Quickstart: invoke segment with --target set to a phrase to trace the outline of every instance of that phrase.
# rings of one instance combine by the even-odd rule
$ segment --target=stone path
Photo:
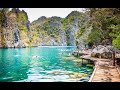
[[[83,57],[81,58],[88,59],[95,61],[95,68],[91,77],[89,81],[90,82],[120,82],[120,73],[117,66],[113,66],[112,64],[112,60],[106,59],[92,58],[88,55],[83,55],[85,56],[81,56]]]

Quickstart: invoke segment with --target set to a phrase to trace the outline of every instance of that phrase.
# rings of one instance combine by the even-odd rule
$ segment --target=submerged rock
[[[54,70],[47,73],[47,74],[60,75],[64,75],[68,73],[66,71],[58,70]]]
[[[93,67],[93,64],[88,64],[85,66],[92,67]]]
[[[79,81],[86,82],[88,82],[90,78],[88,77],[84,77],[80,79],[79,80]]]
[[[65,60],[73,60],[77,58],[70,56],[66,56],[62,58]]]
[[[80,59],[76,59],[78,60],[74,60],[72,61],[79,63],[83,61]]]
[[[68,74],[71,79],[74,79],[81,78],[88,75],[88,74],[79,73],[75,72],[72,72]]]

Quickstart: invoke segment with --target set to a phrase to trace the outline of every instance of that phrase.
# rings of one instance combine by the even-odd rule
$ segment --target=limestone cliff
[[[2,19],[0,22],[1,22],[0,27],[1,31],[0,29],[1,33],[0,38],[0,47],[25,47],[31,45],[28,43],[30,43],[28,35],[29,31],[29,22],[28,24],[29,20],[28,21],[27,13],[25,11],[21,11],[17,8],[13,8],[12,10],[4,13],[3,9],[0,11]]]
[[[35,41],[34,44],[41,45],[65,45],[72,46],[76,45],[76,40],[80,38],[80,36],[85,35],[82,33],[86,31],[88,27],[85,26],[89,23],[86,22],[89,20],[89,16],[88,15],[81,12],[75,11],[72,12],[66,17],[64,18],[56,17],[56,16],[48,18],[47,18],[43,16],[39,18],[39,19],[32,22],[31,25],[32,34],[33,40],[31,41]],[[87,33],[86,35],[88,35]]]
[[[33,37],[32,39],[36,42],[31,42],[38,45],[66,45],[65,34],[64,36],[65,32],[64,30],[63,30],[61,22],[62,18],[58,17],[55,17],[47,18],[43,16],[41,17],[37,20],[31,23],[32,37]],[[35,39],[37,40],[34,40]]]
[[[66,32],[67,45],[72,45],[73,46],[77,44],[77,41],[79,45],[82,45],[81,41],[84,42],[84,39],[85,38],[87,37],[89,33],[87,33],[89,27],[90,27],[89,23],[89,19],[90,21],[89,16],[89,15],[85,13],[76,11],[72,11],[63,21],[63,25]],[[91,29],[92,28],[90,28],[89,32]],[[83,38],[81,37],[85,37]]]
[[[76,11],[72,11],[67,17],[63,18],[55,16],[47,18],[44,16],[41,17],[31,23],[29,22],[27,13],[23,10],[22,11],[17,8],[13,8],[10,12],[8,9],[4,8],[3,7],[0,11],[0,47],[25,47],[43,45],[50,45],[59,46],[64,45],[73,46],[77,44],[76,42],[80,42],[78,43],[81,44],[81,40],[83,41],[85,37],[87,37],[91,30],[89,23],[89,15],[88,15],[85,13],[80,12]]]

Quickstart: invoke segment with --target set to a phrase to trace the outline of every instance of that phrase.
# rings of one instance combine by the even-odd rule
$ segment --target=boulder
[[[93,50],[91,54],[92,57],[103,58],[107,59],[112,58],[112,50],[109,49],[109,48],[102,45],[100,45],[95,48]]]
[[[115,51],[113,52],[120,53],[120,50],[116,48],[113,46],[108,45],[108,46],[105,47],[108,48],[111,52]]]

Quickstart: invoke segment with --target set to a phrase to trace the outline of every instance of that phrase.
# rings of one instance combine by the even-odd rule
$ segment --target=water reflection
[[[55,81],[57,77],[61,78],[63,77],[59,75],[55,76],[54,74],[50,74],[51,71],[57,70],[58,73],[64,72],[64,75],[67,72],[80,72],[84,73],[87,72],[88,68],[90,71],[88,72],[92,72],[93,69],[89,67],[85,66],[79,66],[81,65],[74,62],[71,60],[66,60],[62,57],[66,56],[70,56],[72,52],[74,49],[74,47],[56,47],[52,48],[48,47],[36,47],[34,48],[20,48],[12,49],[14,48],[6,49],[0,49],[0,79],[1,83],[3,81],[9,82],[14,81],[22,81],[20,80],[27,81],[44,81],[43,78],[47,80],[51,78],[54,82]],[[67,75],[66,77],[68,77]],[[61,71],[58,71],[59,70]]]

